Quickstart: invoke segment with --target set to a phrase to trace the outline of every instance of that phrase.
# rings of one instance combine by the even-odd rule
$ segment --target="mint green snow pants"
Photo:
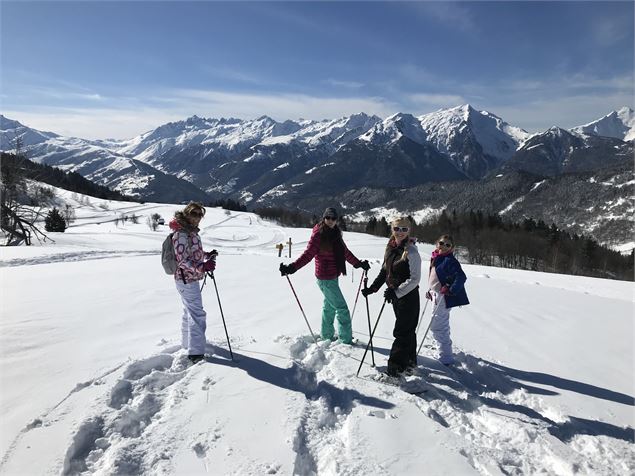
[[[345,300],[339,287],[338,278],[330,280],[322,280],[318,279],[317,283],[324,296],[321,330],[321,338],[331,340],[334,338],[334,320],[337,315],[339,339],[344,343],[348,344],[352,343],[352,332],[350,314]]]

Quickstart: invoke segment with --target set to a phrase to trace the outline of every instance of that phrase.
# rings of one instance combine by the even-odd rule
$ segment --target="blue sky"
[[[266,114],[278,120],[334,118],[362,111],[384,117],[396,112],[420,114],[465,103],[491,112],[533,133],[555,125],[570,127],[590,122],[621,106],[633,106],[634,2],[187,2],[5,1],[1,2],[1,113],[35,128],[87,138],[128,138],[167,122],[191,116],[252,118]]]

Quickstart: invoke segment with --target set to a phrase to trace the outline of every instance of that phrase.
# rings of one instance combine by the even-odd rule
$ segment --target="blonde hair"
[[[198,202],[190,201],[182,211],[183,215],[187,216],[191,214],[191,212],[196,211],[200,211],[204,217],[206,210],[202,203]]]
[[[442,235],[435,241],[437,242],[442,240],[445,242],[450,242],[452,246],[451,245],[452,250],[455,246],[455,243],[453,238],[451,235],[445,234],[443,235]]]
[[[391,232],[394,239],[394,231],[392,231],[393,226],[405,226],[409,228],[409,229],[413,226],[409,218],[404,216],[400,216],[395,218],[391,221]],[[406,260],[408,256],[408,252],[407,247],[404,247],[404,251],[400,259],[400,261]],[[408,238],[410,233],[408,232]]]

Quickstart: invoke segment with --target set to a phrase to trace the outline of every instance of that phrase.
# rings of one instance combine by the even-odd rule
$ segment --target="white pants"
[[[445,365],[454,363],[452,348],[452,342],[450,336],[450,328],[449,319],[450,309],[446,308],[445,297],[439,293],[432,292],[434,306],[431,324],[431,329],[433,336],[439,345],[439,361]]]
[[[185,284],[179,281],[175,281],[177,289],[180,295],[183,305],[183,313],[181,326],[182,340],[182,347],[188,350],[188,355],[203,355],[205,352],[206,340],[205,336],[206,326],[206,313],[203,308],[200,287],[197,281]]]

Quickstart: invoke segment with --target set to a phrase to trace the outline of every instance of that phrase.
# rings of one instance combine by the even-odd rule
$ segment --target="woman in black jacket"
[[[391,223],[392,234],[386,247],[381,271],[370,287],[363,290],[364,297],[377,292],[385,283],[387,287],[384,296],[387,302],[392,304],[396,319],[393,334],[395,338],[391,350],[388,362],[387,373],[392,376],[396,376],[408,369],[416,367],[416,330],[420,308],[419,299],[419,284],[421,276],[421,259],[415,244],[416,240],[409,237],[410,223],[407,218],[398,218]]]

